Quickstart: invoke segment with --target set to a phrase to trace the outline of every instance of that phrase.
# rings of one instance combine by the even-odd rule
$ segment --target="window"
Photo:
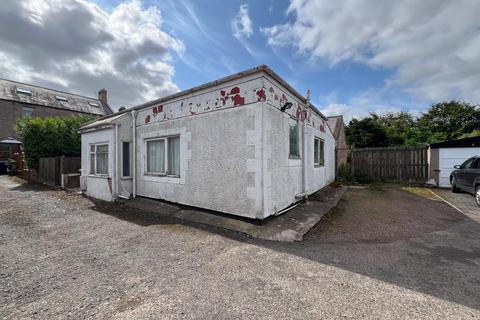
[[[22,110],[22,117],[29,117],[34,116],[34,108],[28,107],[23,107]]]
[[[21,94],[30,95],[32,94],[32,91],[30,89],[24,88],[16,88],[16,90],[17,94]]]
[[[99,175],[108,175],[108,144],[91,144],[90,147],[90,174]]]
[[[296,119],[290,118],[289,123],[289,139],[290,143],[289,152],[290,156],[299,157],[300,153],[299,152],[299,137],[298,126],[298,122]]]
[[[55,96],[57,100],[62,101],[68,101],[68,100],[65,96],[61,96],[57,95]]]
[[[170,137],[152,140],[148,140],[146,143],[147,152],[146,157],[147,173],[154,174],[174,176],[180,176],[180,136],[173,136],[175,137]]]
[[[131,143],[129,142],[122,142],[122,176],[125,177],[129,177],[131,176],[130,171],[130,147]]]
[[[477,158],[473,164],[470,168],[473,169],[480,169],[480,158]]]
[[[321,139],[315,137],[314,140],[314,165],[317,166],[323,166],[324,164],[324,141]]]
[[[95,102],[88,102],[88,104],[95,107],[99,107],[99,104]]]
[[[462,170],[463,169],[467,169],[472,167],[471,166],[473,163],[475,159],[476,158],[471,158],[467,160],[461,165]]]

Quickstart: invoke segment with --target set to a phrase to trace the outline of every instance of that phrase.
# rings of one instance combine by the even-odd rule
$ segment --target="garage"
[[[432,144],[429,147],[429,179],[434,179],[437,186],[440,187],[450,187],[450,175],[453,170],[455,165],[459,165],[469,158],[476,155],[480,155],[480,136],[455,140],[450,140],[438,143]]]

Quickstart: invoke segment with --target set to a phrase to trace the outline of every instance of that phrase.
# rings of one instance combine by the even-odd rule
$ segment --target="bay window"
[[[163,138],[148,140],[146,142],[146,173],[148,174],[163,175],[179,177],[180,175],[180,136],[172,136]]]

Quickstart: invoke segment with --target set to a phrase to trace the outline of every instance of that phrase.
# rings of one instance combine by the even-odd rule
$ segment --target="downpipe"
[[[311,94],[310,90],[307,90],[307,95],[305,103],[305,107],[303,119],[302,134],[302,193],[296,196],[297,197],[304,200],[306,202],[308,202],[307,179],[307,171],[308,161],[307,156],[308,152],[307,151],[308,140],[307,133],[308,135],[307,128],[307,120]]]
[[[136,115],[137,115],[135,110],[131,110],[131,116],[132,138],[132,198],[136,197],[137,174],[136,173],[137,166],[136,164],[137,158],[136,131]]]

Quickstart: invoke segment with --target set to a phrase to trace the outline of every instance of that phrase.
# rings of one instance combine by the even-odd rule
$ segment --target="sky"
[[[0,5],[0,77],[90,96],[94,96],[102,87],[108,90],[110,103],[115,110],[122,106],[129,107],[232,74],[262,64],[268,65],[302,94],[311,89],[313,102],[326,116],[343,114],[346,121],[366,116],[371,112],[379,113],[409,111],[418,115],[432,104],[446,100],[462,100],[475,104],[480,103],[480,0],[411,0],[387,1],[365,0],[273,0],[241,1],[209,0],[1,0]]]

